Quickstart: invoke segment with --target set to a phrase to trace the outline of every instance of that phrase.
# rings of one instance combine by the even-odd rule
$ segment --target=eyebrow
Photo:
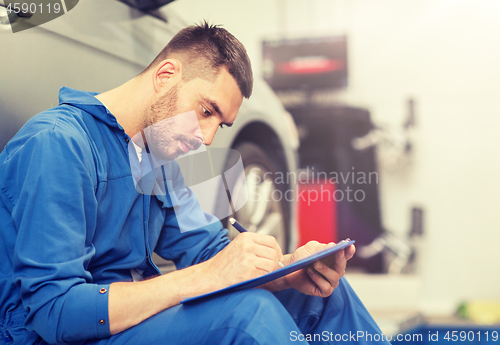
[[[209,99],[209,98],[204,96],[203,99],[212,106],[212,107],[219,115],[223,120],[225,116],[224,115],[215,101]],[[229,123],[223,122],[221,124],[226,125],[224,126],[230,127],[234,124],[233,123]]]

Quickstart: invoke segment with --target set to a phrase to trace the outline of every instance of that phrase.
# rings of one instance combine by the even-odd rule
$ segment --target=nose
[[[204,143],[207,146],[211,145],[211,144],[216,133],[218,128],[218,125],[211,125],[211,126],[202,130]]]

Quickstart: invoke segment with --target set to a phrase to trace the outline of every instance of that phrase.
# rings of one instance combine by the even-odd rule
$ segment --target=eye
[[[202,105],[202,108],[203,114],[207,117],[211,115],[211,112],[208,110]]]

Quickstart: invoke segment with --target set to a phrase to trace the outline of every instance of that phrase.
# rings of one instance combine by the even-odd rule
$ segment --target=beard
[[[183,127],[179,118],[186,114],[178,114],[177,106],[178,100],[179,83],[177,83],[163,96],[152,104],[150,109],[145,117],[143,135],[143,139],[146,145],[146,149],[151,155],[164,161],[170,161],[185,153],[180,146],[181,141],[190,149],[195,150],[201,146],[202,141],[194,137],[189,136],[183,132]]]

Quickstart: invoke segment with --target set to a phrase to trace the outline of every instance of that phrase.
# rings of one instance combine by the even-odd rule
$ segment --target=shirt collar
[[[94,97],[100,93],[81,91],[66,87],[62,87],[59,92],[59,105],[67,104],[83,110],[110,126],[119,128],[123,130],[121,126],[117,121],[115,116],[96,98]]]

